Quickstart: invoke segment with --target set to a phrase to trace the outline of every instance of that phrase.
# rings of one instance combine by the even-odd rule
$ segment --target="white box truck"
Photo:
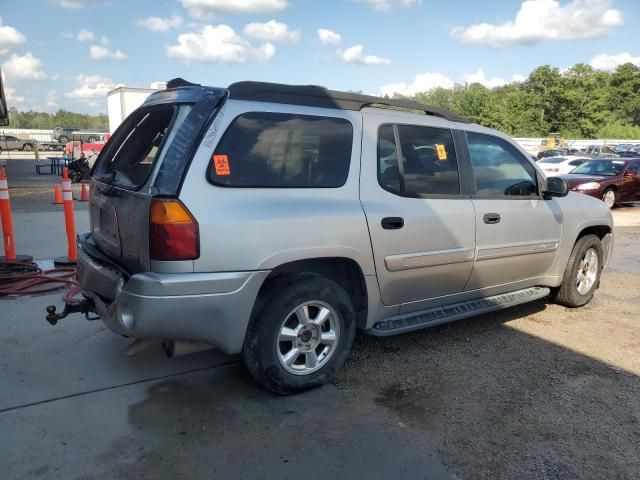
[[[141,105],[150,94],[162,89],[166,88],[166,82],[155,82],[151,84],[151,88],[124,87],[124,86],[116,88],[107,94],[107,106],[109,121],[109,130],[111,135],[119,125],[123,122],[125,118]]]

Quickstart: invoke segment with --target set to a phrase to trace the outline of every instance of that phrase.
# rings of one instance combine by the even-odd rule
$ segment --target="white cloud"
[[[485,74],[482,68],[478,68],[477,72],[471,74],[467,73],[463,74],[463,82],[467,84],[478,83],[490,89],[506,85],[508,81],[500,77],[486,78]]]
[[[512,77],[512,82],[518,82],[516,83],[523,82],[528,78],[524,76],[519,74],[513,74]]]
[[[9,105],[9,106],[13,103],[21,103],[25,101],[25,97],[17,95],[16,94],[14,89],[9,87],[5,87],[4,91],[5,91],[6,100]]]
[[[215,27],[211,25],[206,25],[198,32],[185,33],[178,36],[176,45],[166,45],[167,55],[180,60],[187,64],[193,62],[217,62],[242,63],[250,59],[261,60],[267,60],[273,57],[276,50],[273,44],[266,42],[256,47],[239,35],[229,26],[221,24]]]
[[[25,35],[20,32],[13,27],[7,25],[3,26],[2,22],[2,18],[0,16],[0,54],[8,53],[9,49],[24,43],[26,39]]]
[[[103,5],[109,3],[105,0],[49,0],[54,4],[60,7],[68,9],[79,9],[99,5]]]
[[[265,23],[254,22],[247,24],[244,29],[244,34],[248,36],[259,40],[276,42],[289,42],[296,43],[300,38],[300,31],[290,31],[288,25],[275,20],[271,20]]]
[[[19,56],[15,54],[11,55],[9,59],[3,65],[4,72],[8,78],[15,79],[43,79],[48,77],[41,69],[42,65],[42,61],[35,57],[29,52],[22,56]]]
[[[356,0],[357,2],[362,3],[376,10],[381,11],[387,11],[396,8],[402,7],[407,8],[422,5],[422,0]]]
[[[50,108],[55,108],[60,106],[57,102],[57,91],[55,90],[49,90],[47,93],[45,100],[46,102],[46,106]]]
[[[83,28],[78,33],[75,39],[81,42],[86,41],[88,42],[93,41],[95,37],[93,33]]]
[[[61,75],[59,74],[55,74],[51,76],[50,79],[51,80],[55,81],[60,79],[61,77]]]
[[[373,55],[365,55],[363,45],[357,44],[342,51],[338,51],[338,55],[344,63],[353,64],[376,65],[389,64],[391,63],[390,59],[380,57]]]
[[[137,20],[136,24],[140,27],[145,28],[152,31],[162,32],[166,32],[172,29],[178,28],[182,25],[183,21],[181,16],[175,15],[169,18],[164,18],[153,16],[146,18],[142,18]]]
[[[317,36],[319,41],[323,44],[336,45],[340,44],[342,39],[341,35],[329,29],[319,28],[317,31]]]
[[[591,58],[589,65],[595,69],[601,70],[612,71],[616,69],[619,66],[626,63],[631,63],[637,66],[640,66],[640,56],[633,57],[629,52],[621,52],[623,53],[608,55],[610,54],[598,54]]]
[[[109,42],[109,38],[103,35],[100,39],[100,43],[103,45],[107,45]]]
[[[618,10],[610,8],[611,0],[573,0],[562,7],[558,0],[527,0],[522,2],[514,20],[499,24],[480,23],[465,27],[459,26],[453,28],[450,32],[451,36],[463,43],[476,44],[486,44],[493,47],[504,47],[510,45],[517,45],[534,44],[544,40],[564,40],[596,38],[608,34],[613,28],[623,24],[622,13]]]
[[[454,87],[455,83],[452,79],[440,73],[434,72],[427,72],[416,76],[413,82],[408,85],[403,82],[385,85],[380,88],[379,93],[382,97],[386,95],[392,97],[395,93],[406,96],[411,96],[417,93],[429,91],[435,88],[440,87],[449,89]]]
[[[94,60],[112,60],[121,61],[126,59],[127,55],[120,50],[119,49],[114,51],[102,46],[96,45],[92,45],[90,48],[90,58]]]
[[[227,13],[236,14],[247,14],[262,13],[279,12],[285,10],[288,6],[288,0],[180,0],[183,7],[189,11],[190,15],[196,18],[206,18],[213,14],[223,14]]]
[[[118,87],[119,84],[114,83],[111,79],[97,75],[87,75],[79,74],[74,79],[78,85],[78,87],[71,91],[66,93],[65,96],[72,99],[87,102],[102,98],[105,99],[108,92]]]

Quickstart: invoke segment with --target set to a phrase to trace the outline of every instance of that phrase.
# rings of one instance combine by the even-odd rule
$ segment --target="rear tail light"
[[[151,201],[149,238],[150,256],[151,260],[192,260],[199,257],[199,235],[198,224],[186,207],[177,199],[162,199],[156,198]]]

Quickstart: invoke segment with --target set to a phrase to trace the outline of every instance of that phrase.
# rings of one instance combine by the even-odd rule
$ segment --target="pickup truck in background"
[[[52,133],[52,139],[62,144],[65,144],[70,141],[79,141],[91,143],[95,143],[104,140],[104,136],[108,133],[108,129],[94,129],[96,130],[81,129],[70,127],[56,127]]]

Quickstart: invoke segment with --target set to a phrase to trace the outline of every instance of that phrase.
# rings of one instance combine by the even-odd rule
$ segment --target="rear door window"
[[[460,184],[457,160],[452,133],[450,129],[421,126],[403,125],[396,126],[401,149],[396,149],[394,126],[390,125],[382,125],[379,130],[378,155],[378,179],[380,184],[384,189],[402,196],[412,197],[452,195],[460,195]],[[402,158],[402,164],[398,164],[398,150]]]
[[[350,165],[353,137],[353,129],[350,122],[341,118],[266,112],[250,112],[237,116],[227,129],[215,150],[208,173],[208,180],[217,185],[231,187],[306,188],[340,188],[346,181]]]
[[[94,175],[100,180],[130,189],[138,189],[145,183],[152,171],[177,110],[176,106],[166,105],[134,112],[118,129],[108,143],[105,150],[101,156]]]

